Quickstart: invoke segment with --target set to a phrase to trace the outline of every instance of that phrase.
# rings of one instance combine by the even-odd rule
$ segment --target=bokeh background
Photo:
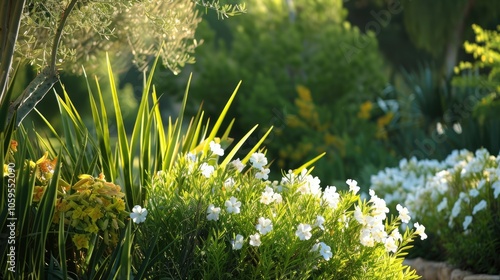
[[[500,60],[483,69],[457,71],[460,62],[482,60],[464,48],[464,43],[478,40],[472,24],[493,31],[500,23],[500,5],[497,1],[453,0],[346,0],[246,0],[247,14],[225,19],[217,18],[217,14],[200,10],[205,15],[197,30],[196,38],[203,44],[195,49],[196,64],[187,64],[177,75],[165,68],[157,70],[154,84],[161,97],[161,108],[165,117],[175,117],[191,73],[189,109],[194,116],[201,103],[207,117],[216,119],[240,79],[242,83],[229,115],[236,120],[231,136],[239,140],[254,124],[259,124],[256,135],[249,139],[249,148],[273,125],[273,131],[264,143],[273,168],[292,169],[323,152],[327,153],[316,165],[314,172],[322,181],[323,186],[343,183],[348,177],[357,180],[367,193],[371,175],[384,168],[397,165],[401,158],[442,159],[454,149],[476,149],[484,146],[492,154],[498,154],[500,142],[500,117],[498,113],[498,75],[491,75]],[[124,116],[132,127],[141,92],[143,73],[114,56],[115,70],[119,77]],[[81,109],[88,108],[87,83],[81,73],[63,72],[61,81],[72,90],[67,93]],[[50,94],[36,107],[57,128],[59,120],[54,94]],[[104,59],[102,65],[85,65],[89,78],[100,77],[102,90],[107,91]],[[15,81],[19,91],[36,75],[28,66]],[[41,120],[33,112],[24,124],[28,127],[37,125]],[[243,156],[248,151],[243,147],[240,151]]]

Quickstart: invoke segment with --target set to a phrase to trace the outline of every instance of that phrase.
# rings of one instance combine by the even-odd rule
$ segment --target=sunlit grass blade
[[[229,137],[230,132],[235,122],[235,119],[233,118],[230,123],[221,137],[221,140],[227,140]]]
[[[224,108],[220,114],[206,141],[203,150],[203,152],[204,156],[207,152],[209,147],[209,142],[214,139],[232,103],[241,84],[241,81],[240,81],[233,92],[231,96],[227,102]]]
[[[255,125],[250,131],[245,134],[242,138],[232,149],[226,156],[220,165],[222,167],[220,168],[225,168],[226,165],[233,159],[234,155],[238,152],[241,147],[250,136],[255,130],[258,126],[259,125]]]
[[[97,104],[94,98],[87,78],[86,79],[88,90],[91,109],[93,120],[95,124],[95,129],[97,137],[97,141],[99,146],[100,156],[102,171],[105,176],[111,180],[115,180],[117,176],[116,172],[116,168],[111,148],[109,127],[107,114],[106,109],[104,102],[103,97],[97,77],[95,77],[99,102],[100,110],[98,110]]]
[[[202,125],[202,121],[204,116],[204,112],[201,109],[201,105],[195,117],[191,120],[186,133],[185,139],[185,144],[183,148],[183,152],[186,153],[186,152],[194,150],[198,144],[198,141]],[[193,125],[197,126],[193,130]]]
[[[109,279],[130,279],[131,265],[131,259],[130,255],[132,244],[131,222],[129,222],[126,227],[122,242],[119,247],[118,253],[114,259],[115,261],[112,271],[115,271],[115,273],[111,273]]]
[[[159,103],[159,99],[157,97],[157,93],[155,87],[153,87],[152,94],[152,101],[154,108],[154,119],[156,131],[157,140],[156,145],[156,158],[154,170],[160,170],[161,168],[162,157],[166,151],[167,147],[166,139],[165,130],[162,119],[160,108],[157,104]]]
[[[303,169],[308,167],[310,166],[326,154],[326,152],[323,152],[323,153],[317,156],[309,161],[305,163],[301,166],[293,171],[295,175],[301,174],[300,173]],[[313,169],[309,170],[312,171],[312,170]]]
[[[107,54],[106,56],[108,75],[115,113],[116,124],[117,126],[118,154],[123,174],[123,181],[126,197],[126,201],[130,209],[134,207],[134,199],[136,196],[135,189],[133,186],[133,175],[132,156],[130,153],[129,143],[127,139],[127,136],[120,107],[118,95],[113,72],[111,67],[111,63]]]

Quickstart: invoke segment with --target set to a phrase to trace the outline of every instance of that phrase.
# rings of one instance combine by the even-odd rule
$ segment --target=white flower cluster
[[[377,243],[381,243],[384,244],[387,251],[395,253],[397,251],[398,245],[402,240],[402,236],[396,227],[391,233],[386,232],[385,221],[389,209],[386,205],[385,201],[377,196],[373,190],[370,190],[370,198],[367,209],[364,209],[358,205],[355,206],[354,217],[362,226],[360,237],[360,243],[365,246],[372,247]],[[408,209],[398,204],[396,208],[399,213],[399,218],[403,223],[407,224],[411,218]],[[422,240],[428,238],[424,231],[425,227],[415,222],[414,226],[416,229],[416,234],[420,235]]]
[[[335,186],[328,186],[322,191],[320,179],[309,174],[305,168],[297,174],[291,170],[278,182],[264,181],[265,186],[261,193],[259,202],[263,205],[271,207],[277,207],[284,202],[283,194],[293,196],[295,200],[303,198],[307,201],[318,203],[323,209],[336,210],[342,202],[343,198]],[[370,193],[371,197],[367,204],[355,205],[354,217],[362,226],[360,233],[360,243],[365,246],[373,247],[377,243],[383,244],[388,252],[396,252],[403,239],[399,230],[389,226],[391,232],[387,232],[386,219],[389,210],[384,199],[380,198],[371,189]],[[310,252],[317,253],[326,260],[332,258],[333,254],[330,246],[321,240],[322,232],[329,232],[327,228],[329,223],[323,215],[316,214],[314,220],[299,220],[296,225],[294,235],[301,241],[307,241],[317,234],[317,239]],[[265,240],[275,229],[275,223],[279,220],[272,209],[269,217],[261,216],[256,218],[255,231],[246,238],[244,233],[235,233],[230,242],[233,250],[239,250],[243,248],[246,239],[250,246],[257,247],[261,246]],[[249,157],[251,168],[259,170],[255,173],[255,178],[266,180],[269,170],[265,167],[268,162],[264,154],[256,152]],[[346,207],[351,207],[352,203],[358,201],[360,188],[355,180],[348,179],[346,183],[350,191],[346,193],[349,203]],[[240,214],[244,206],[235,196],[231,196],[225,203],[225,213],[232,214]],[[218,221],[223,209],[211,203],[206,210],[207,220],[212,221]],[[408,209],[398,204],[396,208],[399,212],[399,220],[405,223],[409,222],[411,218]],[[348,217],[349,213],[344,210],[342,215],[334,224],[340,222],[347,229],[350,222],[355,220]],[[240,173],[246,166],[238,159],[231,162],[232,167]],[[415,233],[420,235],[421,239],[425,239],[424,226],[414,223]],[[223,186],[226,190],[231,190],[236,183],[232,177],[224,181]]]
[[[385,198],[388,203],[394,200],[402,201],[416,218],[424,219],[430,215],[446,219],[449,227],[454,227],[456,223],[460,223],[464,231],[470,228],[474,215],[487,208],[492,199],[497,200],[500,194],[500,157],[491,156],[486,149],[480,149],[473,153],[467,150],[453,151],[444,161],[426,160],[418,161],[414,158],[400,161],[399,168],[388,168],[371,177],[371,188],[386,194]]]

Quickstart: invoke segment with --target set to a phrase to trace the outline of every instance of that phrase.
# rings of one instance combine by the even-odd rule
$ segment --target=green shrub
[[[322,191],[319,178],[308,173],[306,169],[299,169],[283,174],[281,181],[269,181],[268,160],[262,152],[255,152],[242,159],[219,162],[224,152],[216,142],[211,142],[208,153],[192,151],[180,157],[171,170],[155,173],[149,187],[148,214],[145,223],[140,225],[143,240],[155,239],[155,250],[164,252],[147,276],[151,278],[206,279],[372,279],[410,279],[418,277],[401,263],[410,243],[418,234],[425,240],[424,228],[417,224],[414,230],[407,227],[403,234],[398,232],[401,221],[407,222],[404,210],[396,217],[389,218],[386,214],[389,210],[384,201],[371,192],[369,201],[359,198],[357,181],[347,180],[350,191],[337,191],[335,186],[328,186]]]

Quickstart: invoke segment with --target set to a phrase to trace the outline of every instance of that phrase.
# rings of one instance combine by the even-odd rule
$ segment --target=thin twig
[[[54,40],[52,47],[50,69],[52,73],[56,73],[56,65],[57,53],[58,47],[62,37],[63,30],[65,26],[67,20],[70,14],[74,8],[78,0],[72,0],[65,10],[64,10],[55,35]]]

